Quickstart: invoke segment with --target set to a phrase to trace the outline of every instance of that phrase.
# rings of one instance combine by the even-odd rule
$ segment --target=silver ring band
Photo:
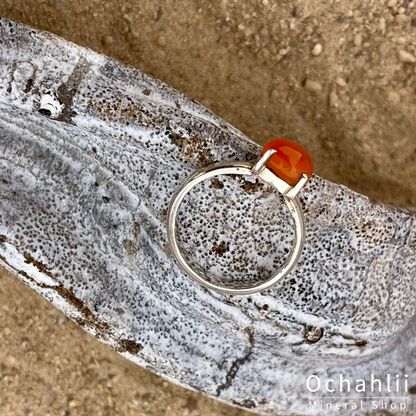
[[[168,239],[173,253],[177,261],[183,270],[192,278],[203,286],[221,293],[233,295],[247,295],[266,290],[276,284],[286,276],[295,266],[300,256],[304,244],[305,234],[304,218],[299,200],[296,196],[305,181],[303,176],[299,182],[303,181],[300,186],[296,185],[293,188],[265,167],[265,163],[274,152],[270,152],[262,157],[258,163],[254,166],[246,162],[234,162],[208,166],[197,171],[188,178],[181,186],[174,195],[170,204],[167,217],[167,221]],[[178,243],[178,236],[176,224],[180,205],[186,195],[194,186],[203,181],[219,175],[227,175],[225,174],[238,175],[254,175],[259,177],[276,188],[282,194],[292,216],[295,224],[295,242],[289,256],[280,268],[265,281],[261,283],[250,286],[221,286],[213,283],[207,279],[208,276],[198,272],[187,262],[180,249]]]

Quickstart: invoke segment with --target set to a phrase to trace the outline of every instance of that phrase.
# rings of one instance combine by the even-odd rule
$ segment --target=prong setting
[[[284,195],[290,199],[292,199],[296,198],[298,194],[306,183],[308,182],[308,175],[307,177],[306,173],[303,173],[301,178],[299,180],[296,185],[287,190],[284,194]]]
[[[264,153],[264,154],[253,167],[252,170],[252,174],[255,175],[259,175],[266,166],[267,163],[276,151],[275,149],[269,149],[268,151]]]

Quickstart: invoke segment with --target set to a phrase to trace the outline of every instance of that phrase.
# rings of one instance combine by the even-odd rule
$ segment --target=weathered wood
[[[200,105],[152,77],[52,35],[0,19],[0,263],[88,331],[132,361],[178,383],[224,401],[261,413],[322,414],[308,408],[307,397],[335,395],[324,391],[312,394],[306,388],[306,378],[314,373],[325,379],[340,376],[354,380],[408,375],[409,386],[416,385],[415,358],[415,304],[416,232],[414,211],[387,206],[315,176],[301,194],[307,229],[306,244],[299,265],[283,283],[265,293],[245,297],[221,295],[201,288],[179,269],[169,252],[165,226],[167,207],[174,190],[194,169],[213,163],[235,160],[256,161],[260,147]],[[256,274],[266,275],[279,264],[291,245],[292,229],[281,198],[261,184],[230,178],[218,178],[192,194],[182,214],[181,234],[184,246],[199,265],[232,279],[256,278]],[[383,396],[405,396],[408,407],[415,403],[410,394],[383,391]],[[351,410],[340,410],[338,414],[351,414]],[[336,396],[352,396],[338,391]]]

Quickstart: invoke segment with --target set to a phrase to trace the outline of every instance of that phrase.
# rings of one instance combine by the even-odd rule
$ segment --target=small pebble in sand
[[[322,87],[318,82],[308,79],[307,79],[304,85],[305,90],[310,92],[317,93],[321,92],[322,88]]]
[[[41,404],[40,406],[42,410],[46,413],[47,413],[47,411],[51,406],[53,404],[57,397],[57,393],[51,388],[46,388],[42,396],[41,400]]]
[[[389,0],[387,4],[387,6],[393,8],[391,7],[395,7],[398,1],[399,0]]]
[[[395,21],[395,22],[399,23],[403,23],[407,21],[408,20],[408,16],[407,16],[403,14],[400,14],[396,15],[394,19]]]
[[[380,18],[378,25],[379,30],[384,31],[385,31],[386,27],[385,19],[384,18]]]
[[[379,45],[378,50],[381,56],[387,55],[386,54],[388,51],[388,46],[386,42],[384,42]]]
[[[104,37],[104,43],[107,45],[112,45],[114,42],[114,38],[111,36],[108,35]]]
[[[336,81],[337,85],[341,87],[345,87],[347,85],[346,81],[342,78],[338,78]]]
[[[384,17],[385,21],[390,22],[394,21],[394,17],[391,13],[388,13],[384,14]]]
[[[268,30],[267,28],[263,26],[260,31],[260,33],[263,37],[267,37],[269,34]]]
[[[309,36],[313,33],[313,28],[309,26],[308,25],[305,29],[305,34]]]
[[[329,96],[329,106],[332,107],[338,107],[338,98],[335,91],[332,91]]]
[[[318,43],[319,44],[317,44],[313,47],[312,52],[311,52],[313,56],[318,56],[322,53],[322,49],[323,49],[322,45]]]
[[[360,46],[362,43],[362,35],[358,33],[354,35],[354,41],[353,41],[355,46]]]
[[[416,57],[410,53],[403,50],[400,50],[398,53],[399,60],[402,62],[415,63],[416,61]]]
[[[162,47],[166,46],[166,37],[164,36],[160,36],[158,37],[156,42],[158,46]]]
[[[272,99],[274,100],[278,98],[279,98],[280,95],[279,90],[275,89],[270,93],[272,94],[270,94]]]

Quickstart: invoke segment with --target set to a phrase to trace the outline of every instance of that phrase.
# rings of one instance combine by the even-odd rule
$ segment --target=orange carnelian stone
[[[276,175],[292,186],[295,185],[304,173],[308,176],[308,180],[311,178],[313,170],[313,163],[311,157],[305,149],[298,144],[288,139],[283,138],[279,138],[271,141],[262,148],[262,155],[268,150],[271,149],[277,150],[268,161],[266,166]]]

